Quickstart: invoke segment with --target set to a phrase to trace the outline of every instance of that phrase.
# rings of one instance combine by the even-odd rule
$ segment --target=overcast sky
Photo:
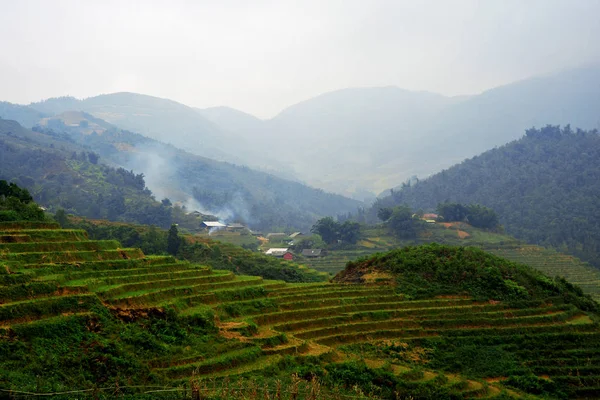
[[[434,1],[416,0],[302,0],[126,1],[106,1],[0,0],[0,100],[25,104],[45,98],[66,95],[88,97],[103,93],[130,91],[168,98],[196,107],[226,105],[263,117],[270,117],[289,105],[331,90],[349,87],[393,85],[412,90],[425,90],[450,95],[471,94],[520,79],[580,65],[598,64],[600,60],[600,0],[438,0]]]

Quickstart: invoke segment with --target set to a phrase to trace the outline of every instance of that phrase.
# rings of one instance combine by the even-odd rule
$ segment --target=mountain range
[[[55,115],[68,111],[83,111],[117,126],[175,146],[208,158],[247,166],[338,193],[364,200],[372,200],[377,193],[400,184],[415,175],[422,178],[495,146],[502,145],[521,136],[527,128],[552,124],[570,124],[587,130],[600,127],[600,68],[588,67],[562,71],[551,75],[536,77],[495,88],[476,95],[452,97],[426,92],[415,92],[393,87],[352,88],[326,93],[286,108],[271,119],[264,120],[228,107],[197,109],[170,100],[132,93],[107,94],[80,100],[70,97],[54,98],[7,111],[7,103],[0,104],[0,116],[6,114],[31,128],[39,115]]]
[[[600,267],[600,210],[597,199],[600,195],[600,136],[597,130],[587,131],[567,127],[547,126],[540,129],[529,129],[523,137],[506,145],[490,150],[440,172],[428,178],[393,191],[390,196],[380,198],[366,213],[370,222],[377,222],[377,212],[381,208],[404,204],[416,210],[435,211],[438,204],[447,202],[467,204],[474,203],[493,208],[498,214],[500,221],[508,233],[528,242],[556,248],[576,256]]]

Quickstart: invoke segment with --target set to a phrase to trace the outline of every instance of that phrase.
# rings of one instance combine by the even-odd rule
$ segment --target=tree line
[[[600,267],[600,206],[598,202],[600,195],[600,136],[596,130],[586,131],[569,127],[547,126],[540,129],[532,128],[520,139],[467,160],[429,178],[392,191],[390,195],[377,200],[372,207],[365,212],[368,221],[376,221],[378,209],[405,204],[415,209],[436,210],[438,204],[477,204],[495,210],[498,221],[509,234],[531,243],[555,248],[560,251],[573,254]],[[494,222],[494,216],[482,208],[468,218],[470,223],[487,225]],[[446,207],[456,220],[464,217],[465,210],[454,207]]]

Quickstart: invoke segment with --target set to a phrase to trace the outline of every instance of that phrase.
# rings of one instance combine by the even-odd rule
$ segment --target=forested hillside
[[[247,146],[246,140],[219,128],[192,108],[172,100],[134,93],[121,92],[96,96],[80,100],[72,97],[65,97],[53,98],[29,105],[33,108],[49,115],[56,115],[68,111],[83,111],[126,130],[134,131],[150,138],[155,139],[212,159],[246,164],[255,157],[248,157],[247,153],[243,151]]]
[[[197,156],[174,147],[119,128],[83,112],[67,112],[55,117],[43,118],[33,132],[21,127],[13,121],[2,121],[6,127],[4,131],[13,144],[17,144],[21,154],[12,156],[13,161],[1,166],[4,176],[11,179],[18,178],[20,183],[29,188],[34,182],[20,179],[29,176],[43,177],[48,174],[49,162],[36,162],[37,156],[26,156],[30,151],[43,149],[41,157],[57,156],[65,166],[58,169],[85,175],[89,184],[103,184],[102,173],[96,172],[107,167],[100,165],[103,160],[118,167],[115,173],[126,174],[143,175],[144,187],[133,186],[133,190],[146,190],[145,195],[149,198],[151,189],[157,200],[168,198],[172,203],[179,202],[190,211],[195,210],[216,215],[222,219],[230,221],[239,220],[259,229],[308,229],[319,217],[354,210],[360,203],[342,196],[331,194],[254,170]],[[95,218],[125,218],[120,207],[107,207],[105,212],[96,211],[97,204],[103,204],[110,201],[112,189],[107,189],[101,200],[91,201],[87,190],[61,206],[79,215]],[[36,199],[45,205],[50,204],[52,199],[60,199],[52,180],[44,182],[37,192]],[[135,206],[135,202],[125,201],[133,213],[141,213],[138,217],[125,220],[142,223],[159,223],[146,221],[144,215],[153,215],[141,207]],[[80,155],[72,157],[73,151],[100,155],[100,163],[85,162]],[[71,192],[80,190],[77,182],[68,179],[61,184],[64,190]],[[118,186],[120,178],[113,182]],[[160,226],[168,226],[168,221]]]
[[[79,100],[71,97],[56,98],[31,104],[31,108],[50,115],[71,111],[84,111],[120,127],[175,146],[204,157],[246,165],[362,200],[374,198],[376,194],[413,176],[424,177],[491,148],[515,140],[526,128],[548,124],[572,124],[583,129],[598,129],[600,121],[597,111],[600,106],[600,67],[571,69],[547,76],[538,76],[498,87],[470,96],[449,97],[433,93],[407,90],[392,86],[348,88],[325,93],[290,106],[271,119],[263,120],[227,107],[195,109],[171,100],[132,93],[116,93]]]
[[[377,201],[368,213],[370,219],[375,220],[377,212],[380,208],[398,204],[407,204],[415,209],[434,210],[441,202],[478,203],[494,209],[508,233],[532,243],[552,246],[600,266],[600,205],[598,201],[600,194],[600,137],[597,131],[573,130],[569,127],[547,126],[541,129],[529,129],[523,138],[496,149],[491,150],[437,174],[428,179],[394,191],[392,195]]]
[[[54,212],[60,208],[72,213],[91,217],[151,224],[166,227],[173,222],[172,210],[154,199],[151,192],[146,188],[143,174],[139,174],[120,168],[114,168],[99,163],[99,155],[81,146],[58,134],[51,135],[27,130],[14,121],[0,120],[0,179],[16,182],[29,189],[34,199],[41,205]]]
[[[422,178],[496,146],[503,145],[518,138],[522,131],[533,126],[570,123],[583,129],[600,128],[598,113],[600,106],[600,68],[591,67],[568,70],[551,75],[534,77],[498,87],[470,96],[448,97],[433,93],[406,90],[396,87],[351,88],[326,93],[288,107],[272,119],[264,121],[261,129],[257,129],[257,121],[237,118],[235,124],[214,118],[216,124],[238,132],[242,136],[260,141],[272,151],[273,155],[284,159],[297,176],[313,185],[364,199],[366,190],[378,193],[415,175]]]

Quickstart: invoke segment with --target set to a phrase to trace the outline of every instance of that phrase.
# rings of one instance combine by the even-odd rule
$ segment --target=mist
[[[110,92],[129,91],[173,99],[188,105],[202,108],[225,105],[265,118],[272,117],[287,106],[329,91],[348,87],[393,86],[411,90],[425,90],[450,96],[479,93],[487,89],[530,77],[599,62],[600,2],[587,0],[477,1],[360,1],[221,1],[104,1],[100,2],[25,0],[1,2],[0,29],[0,88],[4,100],[24,104],[55,96],[69,95],[84,98]]]

